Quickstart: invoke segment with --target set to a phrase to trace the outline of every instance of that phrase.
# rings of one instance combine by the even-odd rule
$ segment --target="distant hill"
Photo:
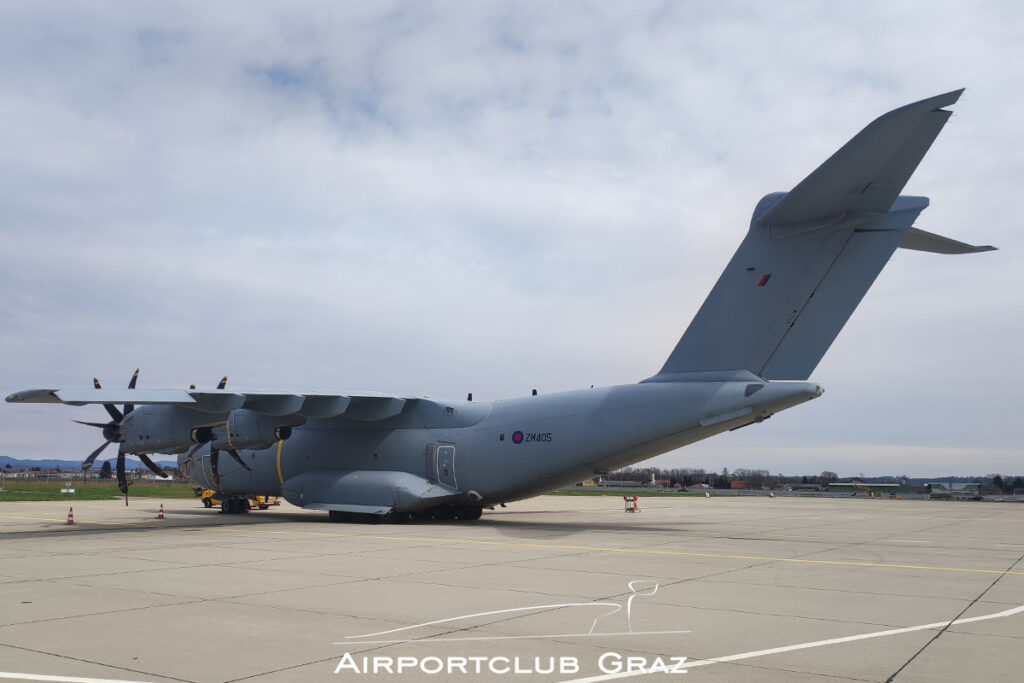
[[[37,467],[44,470],[57,469],[64,471],[81,471],[81,461],[50,459],[33,460],[12,458],[7,456],[0,456],[0,468],[6,469],[8,463],[12,470],[25,470]],[[126,461],[126,469],[132,470],[146,467],[142,463],[129,457]],[[157,460],[156,463],[162,467],[169,467],[173,468],[177,466],[176,460]],[[102,465],[103,460],[99,460],[93,465],[93,469],[99,470]],[[116,458],[109,458],[112,469],[116,464]]]

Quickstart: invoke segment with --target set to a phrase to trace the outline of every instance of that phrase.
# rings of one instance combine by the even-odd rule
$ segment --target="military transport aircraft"
[[[340,392],[336,394],[238,393],[227,390],[137,390],[134,376],[126,389],[35,389],[8,395],[9,403],[103,404],[112,420],[99,424],[106,442],[83,463],[85,469],[109,443],[119,443],[117,479],[125,491],[124,456],[133,453],[157,471],[147,454],[177,452],[180,470],[196,484],[226,494],[225,512],[241,510],[246,496],[275,494],[304,509],[329,511],[331,518],[402,519],[414,515],[476,520],[484,507],[540,494],[767,418],[822,395],[823,388],[807,379],[896,248],[960,255],[994,248],[976,247],[911,227],[929,199],[899,194],[947,120],[962,89],[906,105],[876,119],[791,190],[767,195],[756,205],[745,239],[660,371],[637,384],[595,388],[486,403],[467,400],[446,401],[370,392]]]

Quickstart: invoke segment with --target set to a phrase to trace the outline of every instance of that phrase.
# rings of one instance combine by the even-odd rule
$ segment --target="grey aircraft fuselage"
[[[541,494],[765,418],[821,395],[822,389],[812,382],[767,382],[753,375],[742,381],[703,380],[691,382],[654,382],[587,389],[494,402],[417,400],[414,406],[380,424],[340,418],[308,421],[287,440],[261,451],[239,451],[252,471],[221,457],[218,480],[214,477],[209,454],[179,455],[179,466],[198,484],[228,493],[282,495],[291,503],[307,506],[329,500],[344,500],[355,506],[372,506],[379,481],[402,487],[405,472],[417,475],[412,481],[439,484],[437,496],[411,495],[407,501],[397,501],[396,510],[411,511],[441,503],[489,506]]]

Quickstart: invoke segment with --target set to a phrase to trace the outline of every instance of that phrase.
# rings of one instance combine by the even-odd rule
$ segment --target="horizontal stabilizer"
[[[952,113],[940,108],[955,103],[964,90],[960,89],[901,107],[881,116],[872,122],[771,207],[757,218],[760,225],[782,225],[818,220],[853,211],[883,213],[888,211]]]
[[[943,254],[961,254],[976,253],[996,250],[996,247],[987,245],[983,246],[975,246],[915,228],[910,228],[901,244],[900,248]]]

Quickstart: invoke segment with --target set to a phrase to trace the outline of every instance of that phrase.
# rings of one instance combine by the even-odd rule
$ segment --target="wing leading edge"
[[[130,403],[136,405],[159,405],[180,407],[206,413],[225,413],[240,409],[271,416],[296,415],[316,420],[342,416],[360,421],[379,421],[398,415],[410,398],[375,392],[348,392],[341,394],[304,394],[178,390],[120,389],[29,389],[6,396],[7,403],[55,403],[74,405]]]

